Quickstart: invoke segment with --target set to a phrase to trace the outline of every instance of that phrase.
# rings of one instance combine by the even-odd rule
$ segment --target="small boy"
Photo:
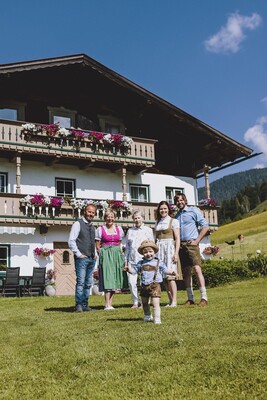
[[[154,314],[154,323],[161,324],[161,314],[160,305],[161,289],[160,284],[163,280],[163,275],[165,274],[176,275],[176,272],[167,270],[166,265],[154,256],[158,252],[158,248],[154,241],[148,240],[143,241],[138,249],[138,252],[143,255],[143,259],[137,263],[134,267],[126,266],[124,270],[134,274],[136,273],[140,273],[141,279],[141,288],[140,292],[144,313],[144,321],[146,322],[153,321],[153,318],[150,311],[149,299],[151,296]]]

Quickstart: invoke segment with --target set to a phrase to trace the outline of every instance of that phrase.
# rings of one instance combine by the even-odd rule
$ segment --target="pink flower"
[[[61,205],[62,205],[64,201],[62,197],[51,197],[50,200],[50,205],[53,207],[61,207]]]
[[[45,203],[44,195],[40,194],[35,194],[37,195],[33,195],[30,200],[31,204],[37,206],[43,206]]]

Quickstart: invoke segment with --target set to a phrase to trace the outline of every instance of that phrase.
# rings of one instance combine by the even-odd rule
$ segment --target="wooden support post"
[[[122,168],[122,199],[123,201],[127,201],[126,186],[127,188],[126,179],[126,169],[124,165]]]
[[[206,194],[206,198],[210,198],[210,193],[209,176],[209,170],[212,168],[210,167],[209,166],[205,164],[203,169],[204,169],[205,184]]]
[[[22,157],[18,156],[16,158],[16,193],[19,194],[21,193],[21,189],[20,185],[21,181],[21,158]]]

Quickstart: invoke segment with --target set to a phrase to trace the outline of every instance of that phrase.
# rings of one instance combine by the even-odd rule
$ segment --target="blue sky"
[[[263,0],[119,0],[48,0],[41,2],[34,0],[12,0],[8,2],[1,0],[0,64],[74,54],[84,53],[196,117],[234,139],[264,154],[251,160],[212,175],[211,181],[224,175],[256,167],[267,167],[267,1]]]

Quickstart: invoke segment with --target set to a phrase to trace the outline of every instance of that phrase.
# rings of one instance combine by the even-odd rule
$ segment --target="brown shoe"
[[[203,307],[207,306],[208,305],[208,301],[204,299],[201,299],[199,303],[198,302],[198,306]]]
[[[195,302],[191,300],[187,300],[184,304],[181,305],[186,306],[196,305],[195,304]]]

